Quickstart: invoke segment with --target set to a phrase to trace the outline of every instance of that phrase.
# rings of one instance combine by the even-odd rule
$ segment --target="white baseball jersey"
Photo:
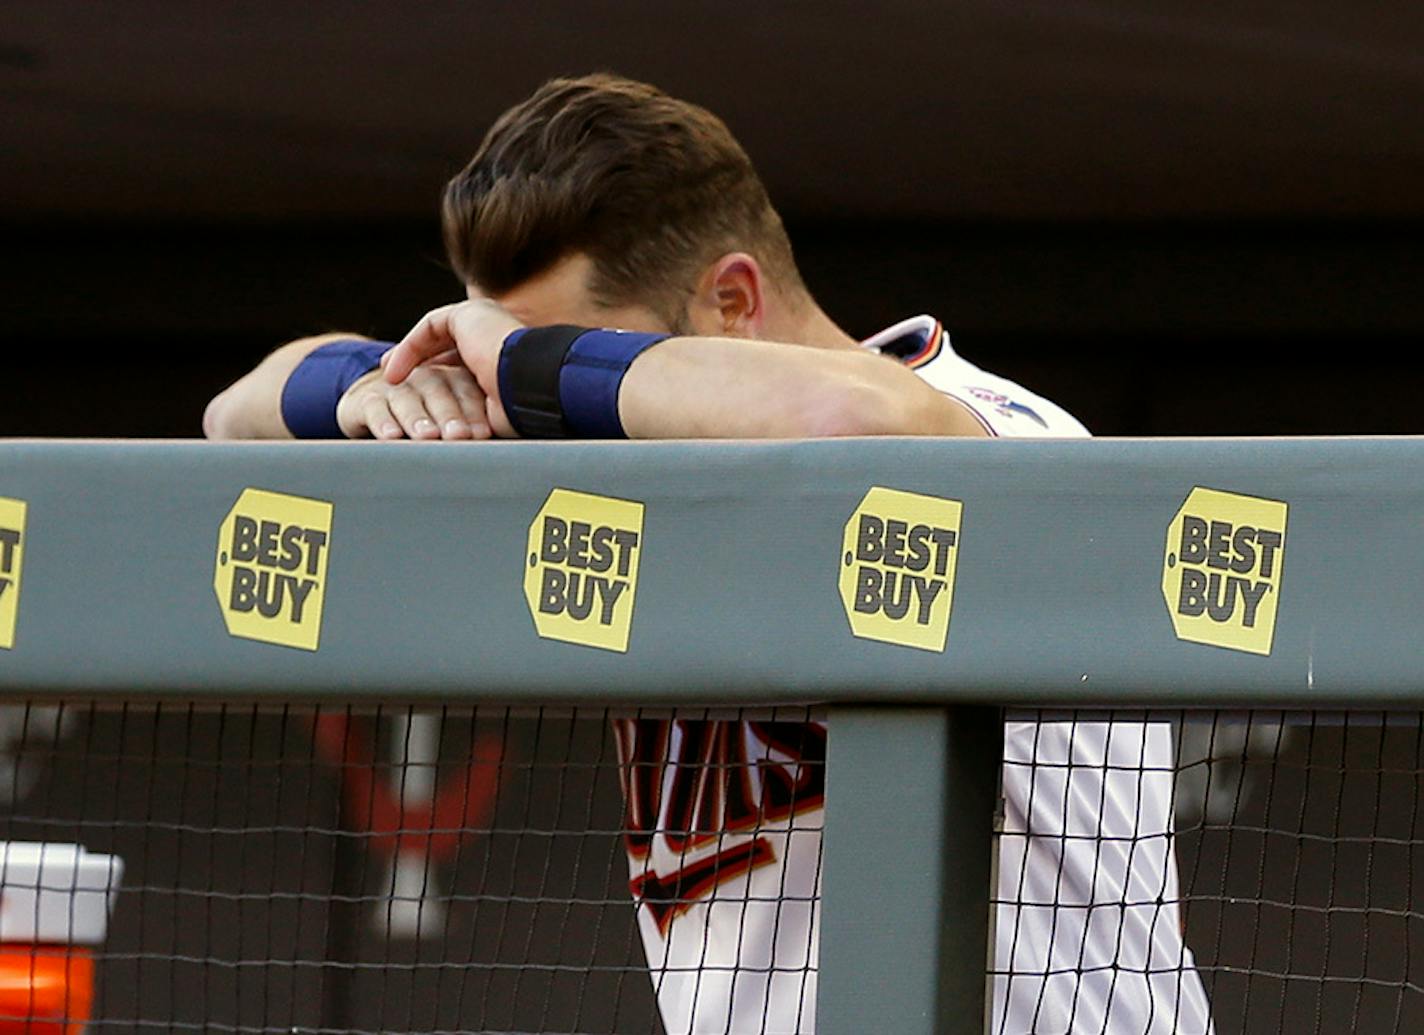
[[[627,809],[630,889],[667,1034],[796,1035],[814,1032],[826,726],[815,722],[628,719],[614,721]],[[991,1032],[1009,1035],[1206,1035],[1211,1027],[1207,998],[1181,935],[1175,856],[1171,846],[1172,744],[1167,723],[1046,720],[1012,714],[1006,723],[1003,780],[1005,823],[999,846]],[[937,320],[922,316],[901,322],[863,342],[864,347],[899,359],[935,388],[964,404],[995,437],[1082,437],[1088,432],[1059,406],[959,358]]]
[[[668,1034],[813,1032],[826,729],[816,721],[614,720],[626,801],[630,887],[665,1029]]]

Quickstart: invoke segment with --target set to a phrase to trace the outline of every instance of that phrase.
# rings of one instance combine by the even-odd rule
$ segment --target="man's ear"
[[[700,279],[694,307],[702,315],[703,333],[740,338],[761,338],[766,315],[766,300],[764,275],[756,258],[744,252],[733,252],[723,256],[710,265]]]

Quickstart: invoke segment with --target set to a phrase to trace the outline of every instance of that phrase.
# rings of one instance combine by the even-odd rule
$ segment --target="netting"
[[[637,895],[646,925],[691,929],[679,919],[695,908],[732,909],[722,925],[750,929],[760,910],[790,933],[796,912],[814,911],[820,827],[811,846],[794,846],[795,817],[819,807],[825,743],[806,710],[723,714],[739,721],[598,710],[141,704],[110,706],[29,703],[0,706],[0,840],[73,843],[122,857],[127,866],[107,938],[97,952],[94,1030],[210,1030],[228,1032],[660,1032],[656,995],[714,1000],[727,977],[763,990],[790,980],[796,1002],[812,968],[809,927],[801,927],[799,965],[763,962],[704,937],[690,954],[671,937],[645,950],[632,900]],[[793,848],[812,865],[813,886],[754,883]]]
[[[1424,890],[1424,717],[1417,713],[1264,713],[1179,715],[1178,852],[1187,907],[1187,933],[1210,994],[1219,1032],[1424,1032],[1424,903],[1416,889]]]
[[[606,710],[36,703],[0,705],[0,840],[80,844],[126,862],[106,940],[96,950],[91,1028],[98,1031],[343,1032],[661,1032],[657,995],[726,999],[731,977],[748,1007],[724,1024],[732,1033],[811,1029],[826,729],[808,712],[651,715]],[[999,1032],[1156,1030],[1168,1005],[1186,1016],[1197,980],[1218,1032],[1424,1031],[1424,915],[1413,889],[1424,886],[1424,835],[1420,826],[1424,715],[1185,712],[1141,716],[1079,712],[1012,715],[1007,730],[1002,829],[999,833],[994,964]],[[720,947],[706,934],[718,909],[740,937]],[[673,943],[678,930],[698,931],[699,944],[687,953]],[[913,760],[892,760],[913,780]]]
[[[73,841],[124,857],[128,869],[99,962],[93,1026],[98,1030],[611,1032],[656,1030],[655,1007],[629,900],[622,850],[619,776],[605,715],[462,709],[162,706],[12,706],[7,709],[12,805],[0,830],[10,840]]]
[[[1254,1033],[1424,1030],[1424,994],[1419,962],[1424,946],[1424,911],[1413,890],[1424,875],[1424,843],[1420,837],[1424,716],[1411,713],[1189,712],[1130,714],[1040,712],[1011,716],[1006,735],[1003,823],[996,894],[997,936],[991,973],[999,996],[996,1031],[1205,1031]]]

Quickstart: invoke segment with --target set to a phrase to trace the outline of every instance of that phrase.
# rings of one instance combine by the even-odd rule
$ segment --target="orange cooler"
[[[94,990],[93,948],[103,943],[111,910],[122,880],[123,861],[116,856],[90,853],[77,844],[0,842],[0,1035],[80,1035],[89,1020]]]

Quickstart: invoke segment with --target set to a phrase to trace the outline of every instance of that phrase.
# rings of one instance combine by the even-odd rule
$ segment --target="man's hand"
[[[506,415],[498,395],[497,372],[500,353],[505,336],[524,325],[494,302],[484,299],[475,299],[446,306],[429,312],[384,359],[384,380],[395,387],[405,385],[424,364],[454,349],[473,376],[483,394],[487,427],[498,437],[515,437],[516,433]]]
[[[486,397],[472,373],[458,363],[458,358],[452,353],[415,369],[399,386],[387,383],[378,368],[352,384],[338,403],[336,417],[343,434],[350,438],[374,437],[378,439],[449,440],[489,439],[491,433],[486,411]]]

